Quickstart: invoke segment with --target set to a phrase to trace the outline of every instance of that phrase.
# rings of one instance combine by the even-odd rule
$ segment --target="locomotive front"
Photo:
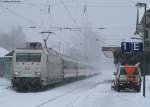
[[[17,87],[30,86],[36,85],[34,86],[40,85],[41,70],[42,68],[41,69],[42,50],[36,50],[20,49],[16,49],[16,50],[13,57],[13,72],[12,81],[13,87]]]

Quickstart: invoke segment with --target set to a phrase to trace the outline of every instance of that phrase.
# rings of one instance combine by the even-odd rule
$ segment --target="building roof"
[[[139,9],[139,22],[141,22],[144,16],[145,12],[144,8],[140,8],[142,9]],[[150,3],[147,3],[147,12],[149,12],[150,10]]]
[[[9,53],[9,51],[5,49],[0,47],[0,57],[4,57],[5,55]]]
[[[143,32],[144,32],[144,28],[145,18],[145,13],[144,9],[140,10],[139,11],[139,17],[137,22],[138,22],[136,26],[136,30],[135,34],[139,34]],[[146,18],[146,28],[149,29],[150,29],[150,9],[147,9],[146,13],[147,11]]]

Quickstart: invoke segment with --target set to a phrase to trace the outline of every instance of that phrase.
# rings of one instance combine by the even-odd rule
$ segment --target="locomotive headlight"
[[[19,72],[16,72],[13,74],[18,75],[19,75]]]
[[[35,72],[36,75],[41,75],[41,73],[39,72]]]

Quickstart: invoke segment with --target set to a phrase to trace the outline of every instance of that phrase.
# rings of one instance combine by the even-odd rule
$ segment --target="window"
[[[121,68],[120,73],[120,75],[126,75],[127,74],[125,69],[123,68]]]
[[[17,53],[16,56],[16,62],[40,62],[41,60],[41,54],[39,53]]]

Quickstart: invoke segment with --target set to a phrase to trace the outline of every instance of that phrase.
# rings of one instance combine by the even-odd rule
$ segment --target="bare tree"
[[[23,46],[24,42],[26,42],[26,37],[23,31],[22,27],[18,27],[16,28],[11,28],[13,29],[9,32],[5,33],[1,33],[0,36],[0,46],[9,50],[11,50],[21,46]]]

